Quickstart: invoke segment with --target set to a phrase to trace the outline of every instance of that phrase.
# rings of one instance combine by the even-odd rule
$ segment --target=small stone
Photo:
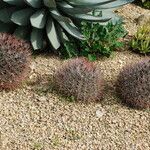
[[[136,21],[138,26],[144,25],[146,22],[150,22],[150,13],[146,13],[139,16],[139,17],[134,20]]]
[[[30,64],[31,72],[34,72],[36,68],[36,66],[35,62],[32,62],[31,66]]]
[[[35,80],[37,78],[37,74],[33,73],[29,78],[31,79],[29,80]]]
[[[43,96],[38,99],[41,101],[46,101],[47,99],[47,97],[45,96]]]
[[[100,118],[106,113],[103,111],[98,110],[96,111],[96,115],[99,119]]]

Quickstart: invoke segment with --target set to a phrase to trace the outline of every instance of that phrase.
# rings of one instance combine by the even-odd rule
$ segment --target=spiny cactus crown
[[[124,68],[122,72],[120,74],[118,80],[117,86],[117,90],[122,100],[132,106],[139,108],[150,108],[150,59],[148,59],[135,64]]]
[[[28,44],[22,40],[17,39],[13,36],[3,33],[1,33],[0,36],[0,89],[13,89],[19,86],[21,82],[25,79],[28,74],[29,69],[30,57],[31,54],[30,53],[31,49],[29,44]]]
[[[74,58],[76,59],[71,59],[61,66],[56,72],[55,77],[54,76],[56,86],[60,92],[61,92],[68,96],[72,96],[77,100],[83,101],[85,102],[99,100],[102,98],[104,85],[103,78],[100,69],[99,70],[93,62],[89,62],[87,59],[83,58]]]

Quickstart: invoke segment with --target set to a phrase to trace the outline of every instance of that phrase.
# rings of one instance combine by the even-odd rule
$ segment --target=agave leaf
[[[30,36],[28,36],[30,33],[29,27],[28,26],[24,27],[22,26],[20,26],[15,30],[14,35],[20,38],[28,40],[28,37]]]
[[[49,18],[46,28],[47,35],[50,42],[54,49],[58,49],[60,47],[60,43],[58,37],[54,24],[54,21],[53,23],[52,19]]]
[[[62,26],[64,30],[68,32],[69,34],[78,39],[83,40],[85,39],[83,35],[79,32],[78,28],[73,25],[72,25],[68,23],[63,22],[59,22],[61,26]]]
[[[9,4],[20,6],[26,5],[24,4],[26,3],[22,0],[2,0],[5,2]]]
[[[33,7],[36,8],[40,8],[42,5],[42,0],[25,0],[27,3],[28,4]]]
[[[33,46],[34,50],[42,49],[43,47],[43,31],[39,29],[33,28],[31,35],[31,40],[30,38],[31,42],[32,46]]]
[[[91,14],[75,14],[74,17],[75,18],[88,21],[99,22],[107,22],[112,18],[110,17],[106,17],[102,16],[104,17],[89,15]]]
[[[7,24],[0,21],[0,32],[4,32],[8,33],[12,32],[12,28],[14,28],[14,25],[10,24]]]
[[[0,3],[0,8],[2,8],[3,9],[8,7],[8,4],[4,2],[1,0]]]
[[[56,4],[55,0],[42,0],[44,1],[44,5],[50,8],[56,8]]]
[[[30,8],[25,8],[27,9],[24,9],[17,11],[12,14],[11,20],[15,23],[19,25],[24,25],[22,26],[27,25],[30,23],[30,17],[34,12],[34,10]]]
[[[46,13],[44,9],[42,10],[40,10],[35,13],[30,17],[30,21],[33,27],[41,29],[44,28],[44,27],[46,23]]]
[[[52,10],[51,12],[50,10],[52,17],[53,15],[53,19],[54,17],[57,21],[68,22],[66,23],[71,23],[71,19],[67,17],[62,16],[57,10]]]
[[[64,0],[66,1],[70,4],[76,6],[81,6],[79,7],[86,6],[94,6],[106,4],[114,1],[118,1],[116,0]]]
[[[10,23],[11,21],[11,17],[12,13],[16,11],[16,8],[14,7],[10,7],[12,8],[5,8],[0,10],[0,21],[4,22],[5,23]]]
[[[117,0],[117,1],[103,5],[98,5],[93,8],[97,9],[107,9],[120,7],[126,4],[133,2],[135,0]]]
[[[66,43],[64,42],[69,41],[69,39],[63,30],[58,24],[57,26],[58,36],[60,40],[60,43]]]
[[[58,5],[60,8],[64,13],[75,14],[82,14],[90,12],[94,9],[91,8],[85,8],[87,7],[83,8],[75,8],[65,2],[60,2],[62,3],[58,2]]]

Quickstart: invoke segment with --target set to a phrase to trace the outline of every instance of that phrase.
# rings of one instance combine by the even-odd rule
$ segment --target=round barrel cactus
[[[69,60],[60,67],[56,72],[54,76],[54,80],[57,91],[58,91],[65,95],[66,96],[72,96],[77,100],[84,102],[89,102],[94,101],[101,100],[101,99],[103,95],[104,83],[103,77],[99,68],[97,68],[95,64],[93,62],[89,62],[87,59],[83,58],[74,58],[76,59],[71,59]]]
[[[90,21],[94,21],[102,23],[105,23],[112,19],[117,19],[116,15],[114,15],[113,10],[115,8],[124,5],[133,1],[134,0],[0,0],[0,32],[8,32],[13,33],[17,36],[30,40],[32,45],[35,50],[39,49],[43,49],[46,45],[51,45],[54,49],[58,49],[63,42],[69,39],[68,36],[69,35],[81,40],[85,40],[83,36],[80,32],[80,28],[79,27],[82,20]],[[98,15],[92,15],[92,12],[96,10],[98,11]]]
[[[3,33],[0,33],[0,89],[14,89],[20,85],[24,81],[28,74],[30,69],[29,64],[30,64],[31,46],[27,43],[22,40],[20,40],[15,37],[14,36]]]
[[[117,91],[119,95],[123,101],[131,106],[138,108],[150,108],[150,59],[148,59],[135,64],[134,65],[126,66],[120,74],[118,78],[117,87]]]

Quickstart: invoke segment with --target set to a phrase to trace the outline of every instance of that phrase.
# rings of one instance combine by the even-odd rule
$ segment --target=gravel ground
[[[125,20],[124,19],[125,25],[125,27],[129,33],[129,36],[135,34],[137,30],[138,25],[138,21],[137,21],[140,16],[144,14],[148,15],[146,14],[149,14],[150,16],[150,10],[146,9],[144,9],[138,6],[133,4],[128,4],[130,5],[127,5],[118,10],[118,14],[124,18]]]
[[[6,92],[4,91],[0,92],[0,150],[150,150],[150,110],[140,110],[132,109],[120,103],[119,99],[115,96],[115,87],[114,87],[117,76],[123,66],[130,63],[139,61],[145,57],[127,51],[115,52],[113,57],[100,59],[97,62],[102,69],[108,84],[109,88],[103,101],[98,103],[92,103],[87,105],[79,103],[71,102],[67,101],[63,98],[52,91],[50,81],[53,73],[56,68],[61,65],[62,61],[58,58],[51,56],[36,56],[33,60],[31,68],[32,68],[32,72],[28,81],[24,84],[22,88],[12,92]],[[125,12],[126,22],[130,22],[130,17],[126,16],[126,11],[128,7],[133,9],[128,9],[129,13],[134,13],[133,10],[138,13],[142,13],[141,9],[133,5],[129,5],[121,9],[119,13]]]

